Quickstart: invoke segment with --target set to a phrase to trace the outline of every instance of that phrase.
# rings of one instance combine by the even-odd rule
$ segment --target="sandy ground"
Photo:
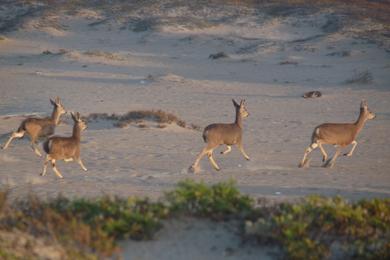
[[[155,240],[144,242],[131,241],[129,242],[121,242],[120,244],[124,249],[122,252],[125,259],[156,259],[156,255],[161,260],[170,259],[238,259],[246,260],[255,259],[275,259],[278,255],[278,249],[270,247],[261,247],[257,245],[245,243],[237,236],[238,232],[236,223],[228,222],[216,225],[214,222],[188,218],[165,222],[164,227],[156,236]],[[163,248],[169,248],[174,250],[160,250]]]
[[[280,200],[293,199],[310,194],[341,195],[353,199],[390,196],[390,135],[390,77],[389,40],[382,25],[369,20],[351,21],[328,10],[318,13],[297,13],[285,16],[271,16],[243,8],[233,16],[228,8],[218,11],[220,21],[227,17],[226,22],[190,26],[180,18],[197,21],[211,21],[207,7],[187,18],[189,10],[181,8],[151,15],[159,18],[161,23],[138,23],[120,20],[96,10],[81,8],[71,14],[59,11],[40,16],[26,17],[15,29],[4,32],[0,42],[0,143],[4,143],[12,130],[18,127],[25,114],[49,115],[52,109],[48,99],[60,95],[66,108],[87,115],[91,113],[121,113],[141,109],[161,109],[175,114],[187,122],[202,126],[217,122],[231,122],[234,118],[234,110],[231,99],[246,99],[250,115],[244,122],[244,146],[251,159],[248,163],[235,148],[229,155],[220,155],[222,147],[215,152],[215,158],[223,170],[217,172],[212,169],[206,158],[202,159],[200,175],[190,174],[186,171],[204,145],[200,131],[184,129],[174,125],[161,129],[153,127],[141,128],[135,126],[116,128],[109,122],[91,123],[82,138],[82,157],[89,172],[84,173],[77,164],[59,162],[58,166],[65,178],[60,181],[49,168],[48,176],[40,177],[43,159],[36,156],[29,147],[28,138],[14,141],[8,150],[0,150],[0,184],[9,186],[12,198],[22,196],[32,191],[43,197],[53,197],[60,193],[67,196],[94,196],[105,194],[147,196],[157,198],[165,191],[173,188],[177,182],[186,178],[212,183],[234,179],[242,191],[254,196]],[[368,122],[358,137],[358,146],[352,158],[340,157],[333,169],[322,168],[320,152],[314,151],[310,169],[297,168],[315,125],[326,122],[353,122],[357,119],[361,99],[365,99],[378,118]],[[71,135],[72,122],[69,116],[64,116],[64,123],[57,128],[58,135]],[[324,95],[317,99],[303,99],[301,94],[311,90],[320,90]],[[222,51],[229,57],[213,60],[208,56]],[[134,21],[148,21],[141,12]],[[355,79],[366,73],[367,82]],[[327,150],[333,154],[335,148],[328,146]]]

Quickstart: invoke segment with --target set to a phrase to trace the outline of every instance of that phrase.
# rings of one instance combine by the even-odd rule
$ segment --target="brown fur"
[[[197,172],[199,171],[199,163],[202,157],[207,154],[212,165],[216,170],[220,170],[219,166],[215,163],[213,156],[213,150],[221,145],[227,145],[228,149],[221,154],[225,154],[231,151],[230,145],[236,145],[247,160],[249,160],[249,156],[245,152],[242,145],[242,119],[249,115],[245,107],[245,102],[243,99],[238,105],[236,101],[232,100],[236,111],[236,115],[235,122],[230,124],[221,123],[211,124],[206,127],[203,132],[203,138],[207,145],[197,157],[196,161],[194,163],[190,168],[190,171]]]
[[[306,150],[303,158],[298,167],[303,167],[308,165],[309,161],[307,158],[308,154],[316,148],[319,147],[323,155],[324,167],[332,167],[334,163],[340,152],[340,148],[345,147],[351,144],[354,145],[349,153],[343,154],[347,156],[351,156],[357,144],[356,139],[357,136],[365,124],[367,120],[375,118],[375,114],[370,111],[366,102],[362,100],[359,117],[355,123],[328,123],[322,124],[316,127],[313,132],[312,137],[311,144]],[[335,154],[331,159],[327,160],[327,156],[326,152],[322,146],[324,144],[329,144],[337,146],[337,149]]]
[[[6,149],[14,138],[22,138],[26,133],[30,137],[31,141],[31,145],[35,153],[39,156],[41,156],[41,154],[36,146],[39,138],[47,138],[51,135],[53,135],[55,131],[55,127],[59,124],[60,118],[62,114],[66,113],[65,109],[61,103],[59,97],[56,97],[55,101],[49,100],[54,107],[51,117],[41,118],[28,118],[22,121],[17,131],[13,132],[8,140],[2,149]]]
[[[83,170],[87,170],[83,164],[80,157],[80,151],[81,131],[85,130],[87,126],[85,122],[81,120],[79,112],[76,115],[72,114],[72,117],[74,121],[74,124],[72,136],[68,137],[64,137],[56,136],[50,137],[43,145],[44,150],[47,154],[46,159],[44,163],[44,167],[43,171],[41,175],[45,176],[48,162],[50,161],[52,165],[54,170],[58,177],[63,178],[61,174],[56,167],[55,162],[56,160],[75,161],[79,163]]]

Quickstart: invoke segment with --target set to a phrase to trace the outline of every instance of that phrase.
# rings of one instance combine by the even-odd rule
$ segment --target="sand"
[[[0,184],[9,186],[11,197],[16,198],[33,192],[44,198],[56,196],[60,193],[72,197],[91,197],[107,194],[123,196],[137,195],[157,198],[181,180],[190,179],[212,183],[234,179],[242,192],[258,197],[266,197],[272,200],[292,200],[311,194],[330,196],[341,195],[353,200],[390,196],[390,135],[390,67],[389,50],[390,42],[384,26],[370,19],[352,21],[330,9],[315,13],[297,11],[285,16],[274,16],[245,7],[204,7],[195,12],[188,8],[180,7],[155,8],[152,13],[144,13],[138,10],[128,16],[115,17],[113,13],[91,8],[82,8],[70,13],[59,9],[15,19],[14,27],[4,28],[0,45],[0,143],[4,144],[10,134],[26,116],[33,113],[39,116],[50,115],[52,108],[48,99],[60,96],[67,110],[80,112],[84,116],[94,113],[122,114],[128,111],[158,109],[175,114],[188,123],[203,127],[216,122],[233,122],[234,110],[231,99],[246,99],[249,116],[244,122],[244,147],[252,160],[246,161],[234,146],[229,155],[219,155],[224,146],[215,151],[215,159],[223,170],[215,172],[205,157],[201,163],[202,171],[196,175],[186,171],[204,145],[201,131],[170,125],[164,128],[130,126],[123,128],[114,127],[111,122],[92,123],[82,135],[81,156],[89,172],[83,172],[76,163],[57,163],[65,179],[58,179],[50,167],[46,176],[40,177],[44,159],[36,156],[29,147],[28,138],[14,141],[8,149],[0,151]],[[358,145],[352,157],[340,157],[332,169],[322,168],[320,151],[312,152],[311,168],[301,169],[297,167],[310,140],[314,127],[325,122],[354,122],[358,116],[361,99],[367,100],[370,110],[376,113],[377,118],[368,122],[358,137]],[[56,131],[57,135],[71,135],[72,127],[70,116],[66,115]],[[302,99],[303,93],[314,90],[322,91],[322,97],[315,99]],[[209,59],[210,54],[225,52],[226,58]],[[4,9],[16,16],[20,7],[10,4],[14,8]],[[326,150],[333,154],[335,148],[326,145]]]

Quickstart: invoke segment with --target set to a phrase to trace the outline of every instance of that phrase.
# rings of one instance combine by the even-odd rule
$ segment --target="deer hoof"
[[[332,168],[334,164],[331,162],[331,159],[327,160],[322,166],[322,167],[327,168]]]
[[[195,174],[199,173],[200,169],[199,167],[190,166],[188,169],[188,173],[195,173]]]
[[[297,166],[300,168],[308,168],[309,164],[311,159],[306,159],[306,160],[302,162]]]

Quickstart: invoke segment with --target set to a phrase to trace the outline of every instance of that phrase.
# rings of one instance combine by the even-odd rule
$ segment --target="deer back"
[[[313,141],[319,141],[325,144],[330,144],[344,146],[349,145],[355,138],[357,133],[355,124],[350,123],[325,123],[315,128],[313,135]]]
[[[242,136],[242,129],[236,124],[226,124],[218,123],[216,124],[212,124],[207,126],[204,130],[203,134],[203,138],[206,143],[211,143],[216,145],[223,144],[232,145],[237,143],[241,140]]]
[[[18,130],[18,131],[23,130],[27,132],[30,136],[35,137],[46,137],[51,135],[55,133],[54,132],[55,126],[53,122],[50,118],[26,118],[21,124]]]
[[[49,138],[44,144],[44,149],[47,154],[50,154],[51,157],[58,160],[79,157],[80,151],[80,145],[78,141],[74,138],[72,137],[63,137],[56,136]]]

